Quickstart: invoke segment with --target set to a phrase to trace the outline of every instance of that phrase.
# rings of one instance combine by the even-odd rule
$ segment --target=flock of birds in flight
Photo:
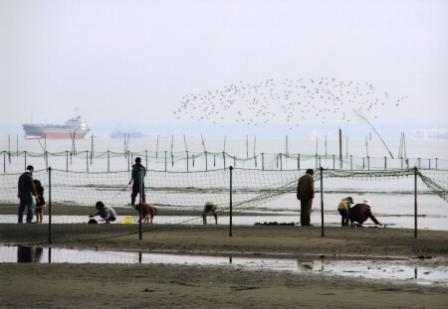
[[[177,119],[186,119],[204,121],[208,121],[224,127],[224,123],[234,122],[242,125],[259,126],[271,123],[286,123],[289,129],[294,129],[310,119],[317,120],[324,124],[331,120],[350,122],[354,116],[353,110],[376,120],[380,117],[381,110],[388,106],[399,107],[408,96],[392,99],[389,93],[383,91],[379,92],[370,82],[342,81],[335,78],[323,77],[319,79],[287,79],[279,82],[271,78],[256,84],[240,82],[225,86],[221,89],[211,90],[204,93],[193,93],[185,95],[182,99],[180,105],[173,113]]]

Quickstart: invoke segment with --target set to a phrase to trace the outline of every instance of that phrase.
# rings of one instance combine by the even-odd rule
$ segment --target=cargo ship
[[[82,121],[80,116],[77,116],[66,121],[64,125],[46,124],[35,124],[27,123],[23,124],[23,128],[25,132],[25,138],[30,139],[46,138],[49,139],[81,139],[85,137],[90,131],[88,127],[87,123]]]

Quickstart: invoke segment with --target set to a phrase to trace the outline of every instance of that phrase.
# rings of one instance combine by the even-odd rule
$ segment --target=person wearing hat
[[[97,201],[95,207],[97,209],[97,213],[94,214],[89,216],[92,220],[94,217],[99,215],[104,221],[104,223],[108,224],[109,223],[115,221],[117,216],[115,211],[113,208],[106,206],[105,205],[102,201]]]
[[[137,194],[140,194],[141,202],[145,202],[145,192],[144,178],[146,175],[146,168],[141,164],[141,160],[140,156],[135,158],[135,163],[132,167],[131,178],[129,182],[129,185],[133,184],[132,185],[131,201],[131,205],[134,205]]]
[[[202,215],[203,220],[203,224],[206,225],[207,223],[207,214],[212,213],[215,219],[215,224],[217,224],[218,218],[217,211],[218,205],[210,201],[205,203]]]
[[[348,216],[352,226],[355,226],[362,227],[362,224],[369,218],[377,225],[383,226],[382,225],[375,217],[372,213],[371,208],[372,205],[370,201],[366,199],[362,202],[364,203],[359,203],[355,205],[349,209]]]
[[[349,196],[349,197],[342,199],[338,206],[338,211],[342,218],[341,222],[341,226],[348,226],[349,222],[349,218],[348,215],[351,205],[353,205],[353,198]]]
[[[313,176],[314,172],[313,169],[307,169],[305,174],[299,178],[298,182],[297,191],[297,199],[300,200],[300,204],[301,208],[300,213],[300,220],[301,226],[312,226],[310,219],[312,204],[314,196],[314,180]]]
[[[23,215],[26,207],[27,211],[26,218],[26,223],[31,223],[34,215],[37,194],[33,179],[34,166],[28,165],[24,173],[19,177],[18,184],[18,197],[20,201],[18,212],[18,222],[20,225],[23,221]]]

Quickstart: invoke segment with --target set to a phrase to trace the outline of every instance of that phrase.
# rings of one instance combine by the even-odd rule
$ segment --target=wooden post
[[[350,170],[353,170],[353,155],[350,155]]]
[[[370,156],[367,156],[367,169],[370,170]]]
[[[321,167],[319,168],[320,172],[320,189],[321,207],[321,237],[324,237],[324,208],[323,191],[323,168]]]
[[[148,167],[148,150],[145,150],[145,165],[147,169]]]
[[[166,173],[167,170],[167,152],[165,149],[164,154],[164,167]]]
[[[208,170],[208,158],[207,151],[204,151],[205,159],[205,166],[207,172]]]
[[[186,169],[188,173],[189,171],[189,153],[187,149],[186,154]]]
[[[68,167],[69,157],[69,153],[70,152],[66,151],[66,172],[68,172]]]
[[[282,171],[283,170],[282,165],[282,153],[279,154],[280,166],[280,170]]]
[[[86,172],[89,173],[89,152],[90,151],[86,150]]]
[[[342,129],[339,129],[339,155],[340,167],[342,170],[343,166],[343,152],[342,137],[343,139],[342,134]]]
[[[52,198],[51,200],[52,194],[52,190],[51,171],[51,167],[49,167],[48,170],[48,220],[49,218],[48,225],[48,243],[51,244],[52,242]]]
[[[110,172],[110,150],[108,150],[107,153],[107,172]]]
[[[384,170],[387,170],[387,158],[388,157],[384,156]]]
[[[416,167],[414,169],[414,236],[416,240],[417,238],[417,219],[418,215],[417,202],[417,179],[418,171]]]
[[[24,168],[25,166],[24,170],[26,170],[27,162],[27,152],[25,149],[24,154]]]
[[[233,204],[232,200],[233,192],[233,186],[232,182],[233,172],[233,167],[231,166],[229,167],[230,175],[230,197],[229,210],[230,208],[229,215],[229,237],[232,237],[232,229],[233,211]]]
[[[298,154],[297,159],[297,169],[300,170],[300,154]]]
[[[264,153],[261,153],[262,163],[262,169],[263,171],[265,167],[264,162]]]

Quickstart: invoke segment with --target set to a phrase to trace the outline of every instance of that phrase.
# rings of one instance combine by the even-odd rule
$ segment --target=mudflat
[[[103,264],[100,260],[97,264],[43,264],[35,263],[13,264],[0,264],[0,303],[2,307],[19,308],[39,307],[52,308],[94,308],[103,307],[146,308],[150,307],[161,308],[284,308],[317,307],[388,308],[392,307],[443,308],[448,304],[448,285],[418,285],[414,283],[400,283],[379,280],[332,276],[322,276],[311,273],[295,273],[260,270],[248,271],[235,267],[150,264]],[[52,226],[51,247],[85,248],[123,251],[154,252],[230,256],[312,259],[380,259],[411,258],[424,261],[426,265],[448,267],[448,231],[419,231],[417,240],[413,230],[373,228],[326,228],[323,238],[319,227],[273,226],[234,226],[230,238],[229,227],[217,225],[196,226],[176,225],[144,225],[142,229],[142,240],[139,239],[138,225],[110,224],[93,225],[81,224],[61,224]],[[48,225],[26,224],[0,224],[0,243],[5,244],[37,244],[48,246]]]

